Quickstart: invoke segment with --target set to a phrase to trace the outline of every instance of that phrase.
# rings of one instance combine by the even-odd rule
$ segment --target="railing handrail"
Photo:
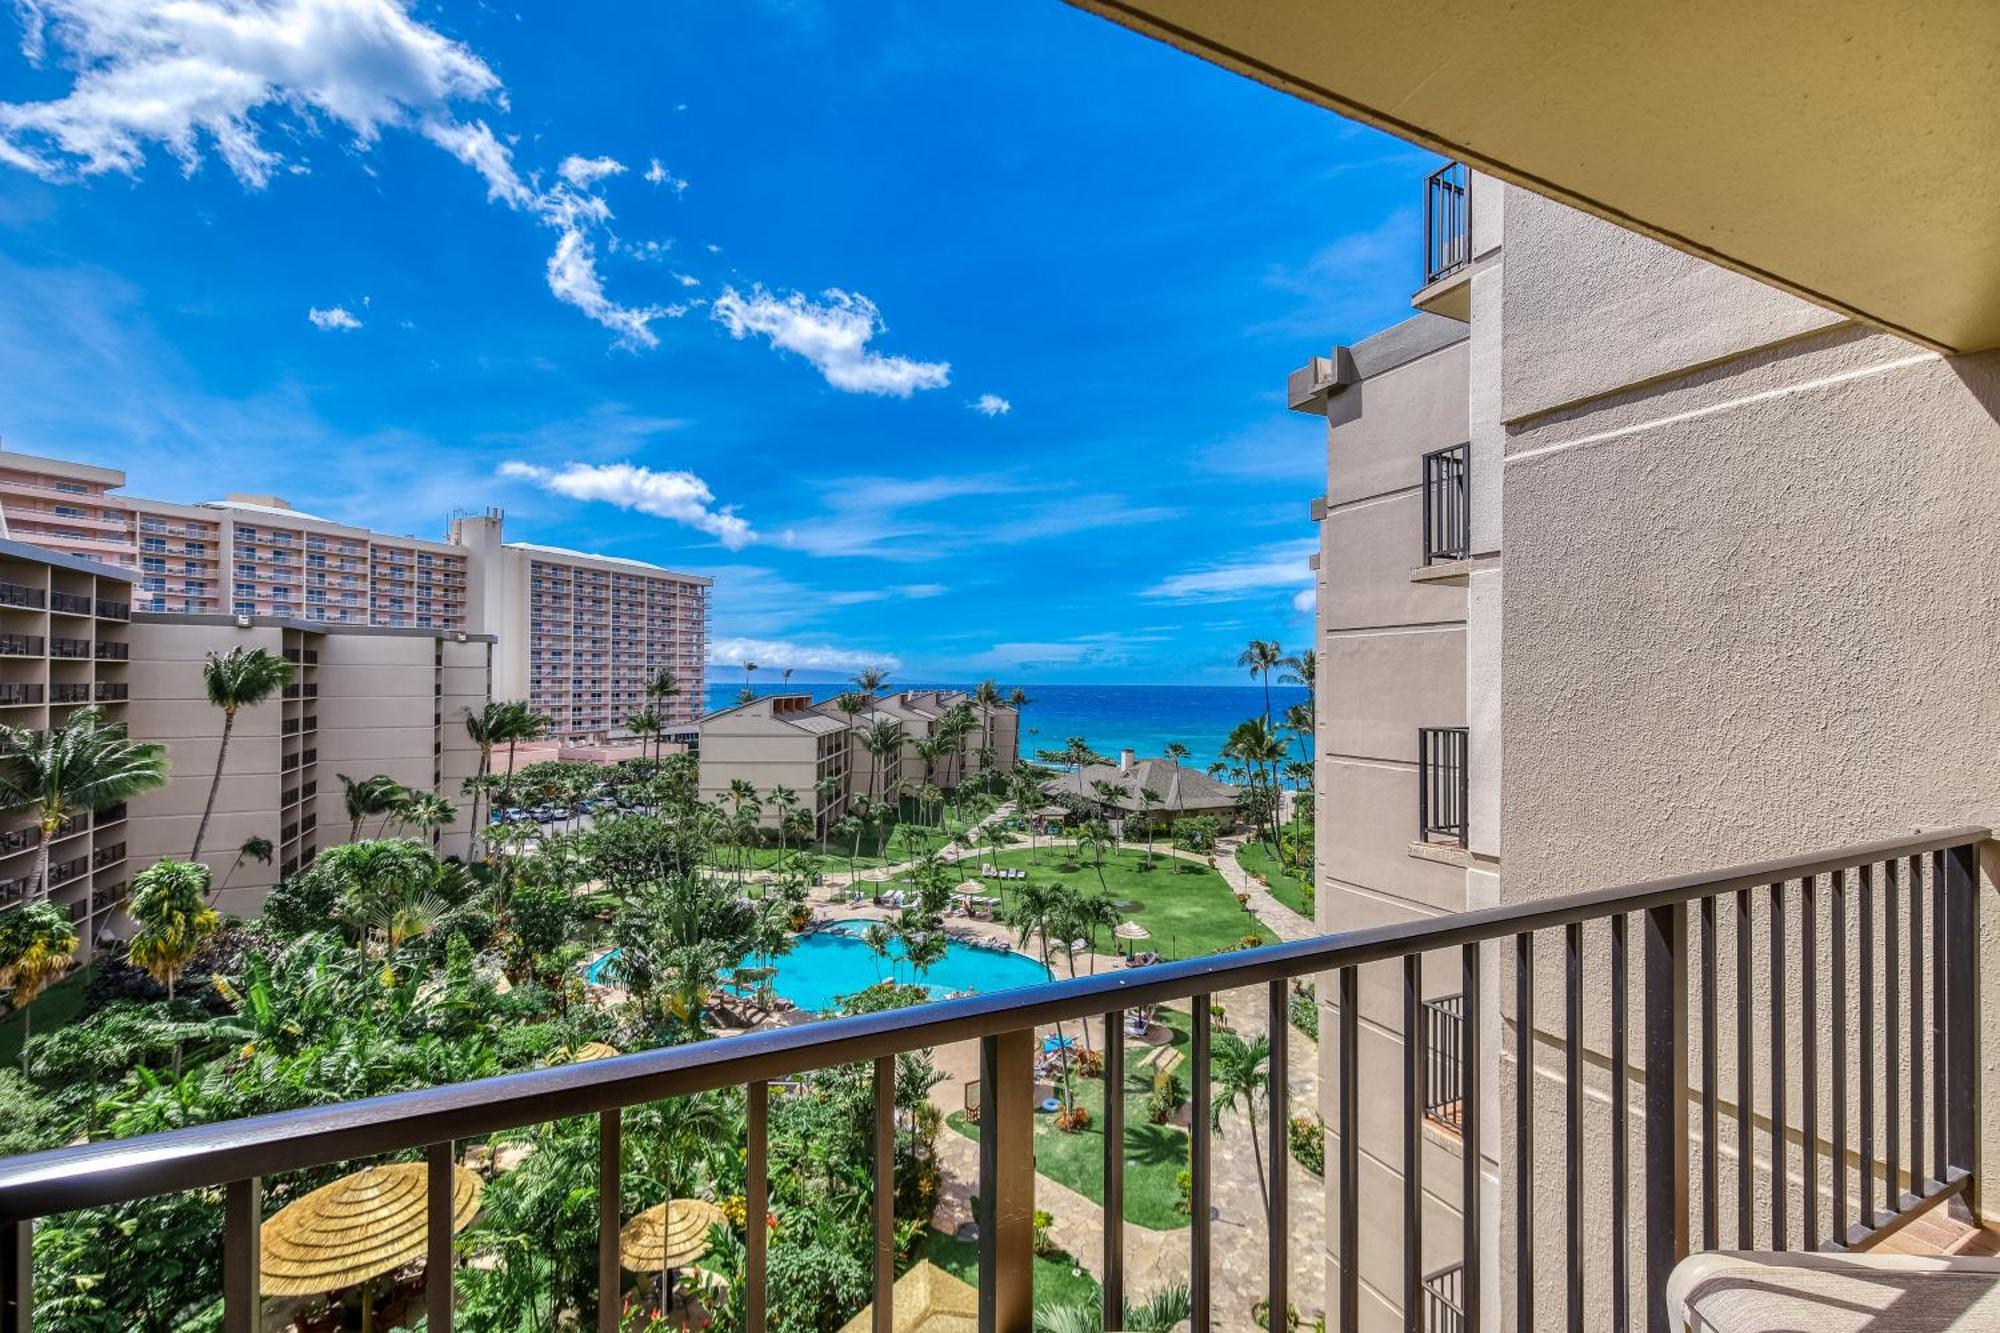
[[[1557,928],[1614,914],[1636,914],[1768,884],[1977,844],[1993,836],[1985,826],[1956,826],[1817,852],[1327,935],[1223,954],[658,1049],[347,1102],[67,1147],[0,1160],[0,1221],[14,1221],[397,1152],[578,1116],[1034,1027]]]

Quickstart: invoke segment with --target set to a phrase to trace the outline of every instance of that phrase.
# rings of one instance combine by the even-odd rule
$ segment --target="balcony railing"
[[[130,607],[129,602],[125,601],[99,598],[95,602],[95,613],[100,618],[123,621],[129,619]]]
[[[1423,564],[1427,566],[1443,561],[1463,560],[1469,555],[1470,507],[1469,445],[1461,444],[1424,454],[1421,461],[1422,519],[1423,527]]]
[[[222,1196],[222,1303],[229,1328],[256,1324],[263,1177],[391,1154],[422,1155],[432,1200],[448,1200],[460,1142],[569,1116],[597,1116],[601,1163],[619,1161],[624,1108],[737,1085],[747,1090],[745,1214],[759,1220],[769,1212],[769,1084],[830,1066],[873,1063],[876,1328],[892,1328],[897,1055],[977,1039],[982,1107],[976,1198],[983,1330],[1026,1330],[1032,1323],[1036,1029],[1061,1021],[1102,1022],[1105,1087],[1125,1087],[1124,1014],[1141,1006],[1185,1005],[1191,1021],[1187,1263],[1194,1333],[1214,1327],[1212,996],[1259,985],[1268,991],[1269,1086],[1289,1085],[1288,997],[1295,977],[1332,979],[1332,1099],[1326,1168],[1332,1278],[1327,1327],[1359,1328],[1364,1193],[1370,1232],[1393,1231],[1402,1272],[1387,1292],[1415,1327],[1481,1329],[1491,1302],[1509,1300],[1514,1325],[1669,1329],[1663,1294],[1670,1267],[1694,1248],[1835,1249],[1870,1242],[1923,1206],[1971,1189],[1979,1127],[1977,851],[1990,829],[1960,828],[1804,856],[1404,922],[1236,952],[369,1099],[59,1149],[0,1161],[0,1327],[25,1328],[32,1298],[32,1219],[192,1189]],[[1464,1142],[1496,1144],[1498,1190],[1515,1223],[1500,1266],[1512,1290],[1486,1290],[1487,1208],[1470,1205],[1427,1247],[1421,982],[1428,962],[1462,976]],[[1362,969],[1396,969],[1402,976],[1401,1079],[1370,1082],[1371,1111],[1401,1131],[1393,1186],[1361,1158]],[[1101,1264],[1104,1309],[1121,1310],[1125,1294],[1125,1098],[1105,1104]],[[614,1170],[576,1182],[596,1192],[599,1330],[619,1327],[621,1186]],[[1535,1077],[1499,1083],[1514,1143],[1563,1142],[1559,1170],[1482,1131],[1487,1084],[1504,1058],[1518,1063],[1524,1033],[1541,1048]],[[1293,1234],[1287,1172],[1277,1171],[1266,1204],[1268,1309],[1289,1308],[1291,1246],[1322,1239]],[[452,1326],[453,1229],[432,1224],[427,1259],[431,1329]],[[746,1232],[744,1329],[765,1329],[767,1228]],[[1490,969],[1504,998],[1501,1051],[1482,1052],[1482,979]],[[1277,1096],[1253,1131],[1268,1136],[1272,1162],[1286,1161],[1290,1099]],[[1484,1197],[1487,1155],[1467,1150],[1452,1168],[1469,1203]],[[1733,1025],[1733,1093],[1721,1080],[1723,1021]],[[1459,1269],[1424,1269],[1422,1257],[1456,1249]],[[1560,994],[1560,1013],[1538,1012],[1539,981]],[[1605,1048],[1586,1074],[1585,1042]]]
[[[0,582],[0,606],[10,606],[20,608],[39,609],[45,605],[45,596],[42,590],[8,582]]]
[[[91,640],[85,638],[55,637],[49,640],[49,654],[52,658],[73,659],[90,659],[93,655],[93,646]]]
[[[1441,842],[1463,846],[1467,844],[1467,808],[1469,803],[1468,730],[1463,727],[1418,729],[1419,842]]]
[[[60,592],[51,592],[49,596],[49,605],[52,610],[63,613],[88,616],[92,614],[94,605],[92,598],[75,594]]]
[[[0,655],[37,657],[43,655],[45,640],[42,636],[11,634],[0,634]]]
[[[1435,172],[1426,179],[1424,207],[1424,286],[1438,282],[1465,267],[1471,259],[1469,171],[1462,163],[1451,163]]]
[[[40,683],[0,682],[0,705],[21,705],[42,703],[44,696],[44,689]]]
[[[98,660],[113,661],[129,661],[129,644],[124,642],[110,641],[99,641],[96,645],[95,654]]]
[[[49,701],[56,704],[70,704],[87,703],[91,701],[92,688],[90,682],[58,682],[49,686]]]
[[[1423,1002],[1423,1052],[1426,1095],[1423,1108],[1426,1119],[1456,1133],[1463,1128],[1463,996],[1454,995]]]
[[[95,700],[102,702],[122,702],[129,699],[129,684],[122,682],[98,682],[95,687]]]

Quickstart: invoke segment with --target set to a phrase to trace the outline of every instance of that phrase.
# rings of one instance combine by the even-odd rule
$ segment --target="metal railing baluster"
[[[1482,1186],[1481,1131],[1482,1124],[1481,1011],[1481,944],[1471,943],[1461,947],[1460,1119],[1462,1140],[1461,1214],[1462,1226],[1462,1307],[1467,1328],[1481,1328],[1482,1280]]]
[[[1927,1177],[1925,1166],[1925,1112],[1926,1090],[1925,1065],[1925,1007],[1924,958],[1925,944],[1924,911],[1925,890],[1922,859],[1913,856],[1908,863],[1909,903],[1909,974],[1910,1105],[1909,1110],[1910,1159],[1909,1170],[1910,1191],[1919,1198],[1924,1196]]]
[[[752,1081],[746,1088],[746,1195],[745,1333],[764,1333],[767,1320],[769,1209],[768,1081]]]
[[[1831,958],[1830,969],[1833,989],[1831,1023],[1832,1061],[1831,1112],[1832,1116],[1830,1165],[1832,1192],[1830,1241],[1844,1245],[1850,1228],[1849,1199],[1848,1096],[1848,994],[1847,893],[1845,872],[1835,871],[1829,877],[1830,906],[1829,937]]]
[[[1290,1156],[1288,1137],[1289,1093],[1289,1050],[1288,981],[1281,978],[1268,983],[1267,998],[1269,1043],[1267,1096],[1268,1128],[1269,1194],[1267,1215],[1269,1328],[1284,1329],[1289,1323],[1289,1190]]]
[[[598,1195],[598,1301],[597,1327],[600,1333],[618,1333],[621,1315],[621,1295],[623,1280],[619,1242],[621,1226],[622,1114],[619,1108],[599,1112]]]
[[[874,1202],[873,1211],[873,1326],[875,1333],[894,1333],[895,1231],[894,1200],[895,1188],[896,1056],[882,1056],[873,1063],[873,1095]]]
[[[1874,866],[1866,863],[1859,868],[1858,930],[1859,1052],[1857,1091],[1860,1103],[1858,1214],[1854,1224],[1856,1232],[1865,1232],[1875,1226],[1875,1164],[1877,1081],[1875,1077],[1876,1029],[1876,1002],[1874,972]],[[1851,1233],[1838,1237],[1842,1244],[1850,1243]]]
[[[455,1315],[454,1268],[455,1163],[453,1142],[447,1141],[429,1146],[426,1152],[426,1246],[425,1288],[426,1328],[429,1333],[451,1333]]]
[[[1422,955],[1413,953],[1403,958],[1402,1088],[1401,1159],[1402,1191],[1402,1307],[1407,1321],[1423,1306],[1422,1154],[1425,1095],[1422,983]]]
[[[1817,896],[1815,878],[1807,875],[1800,883],[1801,959],[1800,1024],[1802,1084],[1802,1159],[1803,1245],[1808,1251],[1819,1247],[1819,1033],[1817,999],[1819,993]]]
[[[1108,1331],[1121,1327],[1124,1304],[1124,1203],[1125,1093],[1124,1010],[1107,1013],[1105,1023],[1103,1080],[1105,1093],[1103,1230],[1102,1245],[1101,1311],[1103,1328]]]
[[[979,1185],[979,1333],[1018,1333],[1031,1327],[1033,1316],[1034,1110],[1034,1030],[1026,1027],[981,1038],[980,1170]]]
[[[225,1333],[262,1333],[261,1254],[262,1188],[258,1177],[230,1182],[226,1188],[224,1204],[223,1292]],[[19,1328],[30,1327],[25,1314]]]
[[[1738,1157],[1737,1246],[1742,1249],[1754,1249],[1755,1186],[1754,1181],[1754,1095],[1751,1015],[1753,928],[1749,890],[1739,889],[1735,901],[1737,1103],[1736,1114],[1736,1144]]]
[[[1581,1333],[1584,1326],[1583,1233],[1583,1023],[1582,992],[1584,971],[1582,924],[1573,922],[1565,928],[1564,1043],[1565,1242],[1566,1318],[1571,1333]]]
[[[1645,916],[1645,940],[1643,1026],[1646,1193],[1645,1323],[1649,1333],[1670,1333],[1664,1290],[1671,1268],[1688,1253],[1688,1059],[1687,913],[1685,901],[1649,908]]]
[[[1611,1085],[1611,1182],[1613,1231],[1611,1263],[1612,1303],[1612,1327],[1622,1333],[1629,1327],[1629,1150],[1628,1095],[1629,1065],[1627,1045],[1628,999],[1627,917],[1622,914],[1611,917],[1610,979],[1611,995],[1610,1081]]]
[[[1901,883],[1900,860],[1892,858],[1884,863],[1883,940],[1883,1021],[1885,1052],[1883,1069],[1884,1095],[1884,1217],[1870,1219],[1870,1226],[1879,1226],[1902,1207],[1901,1170],[1902,1097],[1901,1084],[1903,1076],[1901,1006],[1901,934],[1899,904]]]
[[[1339,1274],[1338,1325],[1342,1333],[1357,1333],[1359,1326],[1358,1226],[1360,1185],[1358,1131],[1358,968],[1351,966],[1340,969],[1338,982],[1337,1091],[1338,1234],[1337,1251]]]
[[[1534,1032],[1534,936],[1530,931],[1515,935],[1516,1011],[1515,1202],[1516,1260],[1515,1325],[1519,1333],[1533,1333],[1535,1307],[1534,1282],[1534,1236],[1533,1085],[1535,1077]]]
[[[1785,883],[1781,880],[1771,885],[1769,901],[1768,958],[1770,969],[1770,1113],[1769,1128],[1770,1160],[1769,1173],[1772,1249],[1787,1249],[1789,1235],[1787,1155],[1787,1051],[1786,1036],[1787,996],[1787,947]]]
[[[1719,1066],[1717,909],[1714,895],[1702,897],[1699,907],[1702,940],[1701,955],[1701,1036],[1702,1046],[1701,1135],[1702,1151],[1703,1247],[1708,1250],[1719,1249],[1720,1197],[1720,1150],[1718,1104]]]
[[[1191,1333],[1208,1333],[1212,1317],[1211,1259],[1213,1239],[1212,1194],[1212,1070],[1212,1029],[1211,996],[1205,993],[1192,996],[1193,1014],[1189,1080],[1191,1096],[1191,1192],[1190,1265]]]

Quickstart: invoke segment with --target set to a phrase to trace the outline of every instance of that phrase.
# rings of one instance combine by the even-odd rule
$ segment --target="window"
[[[53,488],[62,493],[82,495],[89,493],[88,488],[80,483],[65,481],[56,481]]]

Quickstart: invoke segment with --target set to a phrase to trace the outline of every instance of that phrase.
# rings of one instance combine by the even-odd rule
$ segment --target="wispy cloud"
[[[1312,538],[1276,544],[1175,574],[1142,591],[1144,596],[1186,602],[1215,602],[1236,600],[1311,583],[1313,577],[1308,561],[1317,544]]]
[[[620,304],[607,296],[597,267],[594,247],[583,231],[575,227],[565,227],[547,264],[547,283],[552,294],[616,334],[620,346],[654,348],[660,341],[650,326],[654,320],[678,317],[686,312],[685,305],[649,305],[637,308]]]
[[[1299,591],[1293,596],[1292,603],[1294,611],[1310,615],[1315,611],[1317,593],[1315,589],[1308,587]]]
[[[1368,334],[1409,313],[1408,299],[1420,280],[1415,264],[1414,238],[1421,234],[1418,214],[1411,208],[1391,213],[1370,230],[1350,232],[1327,245],[1299,265],[1274,268],[1266,273],[1266,286],[1292,298],[1290,310],[1249,330],[1256,334],[1280,333],[1329,341]]]
[[[659,471],[627,463],[599,465],[572,462],[557,470],[521,461],[511,460],[501,463],[497,473],[505,478],[529,482],[547,491],[581,501],[600,502],[670,520],[706,532],[732,551],[753,542],[756,536],[748,521],[737,515],[733,506],[716,507],[710,486],[695,474],[684,471]]]
[[[650,159],[650,164],[643,178],[652,185],[659,187],[663,186],[672,189],[677,196],[684,194],[689,186],[688,181],[675,175],[665,167],[658,157]]]
[[[624,164],[608,156],[588,158],[573,154],[565,158],[558,167],[558,174],[571,185],[581,189],[587,189],[608,178],[623,173],[627,170]]]
[[[1009,414],[1012,410],[1012,403],[1000,395],[988,392],[982,394],[970,404],[972,410],[988,417],[995,417]]]
[[[829,385],[842,391],[908,398],[917,390],[943,387],[949,383],[950,363],[917,361],[901,355],[886,355],[869,350],[869,343],[886,329],[876,305],[865,296],[836,289],[826,290],[818,303],[797,292],[782,297],[757,286],[744,294],[731,285],[714,301],[711,316],[739,340],[753,334],[764,336],[774,348],[801,356],[817,369]]]
[[[857,671],[869,668],[893,671],[901,667],[901,659],[890,653],[844,647],[829,643],[793,642],[781,639],[719,637],[708,640],[707,659],[711,665],[740,667],[745,662],[754,662],[762,669],[787,668],[844,671]]]
[[[825,600],[834,605],[854,605],[895,600],[924,600],[940,596],[949,591],[945,584],[933,583],[917,583],[870,589],[856,589],[831,592],[825,595]]]
[[[1323,483],[1326,476],[1326,424],[1289,414],[1261,422],[1198,447],[1194,456],[1202,468],[1232,476],[1256,479]]]
[[[336,305],[328,308],[311,307],[308,311],[308,319],[316,327],[324,331],[352,331],[362,328],[362,322],[344,307]]]

